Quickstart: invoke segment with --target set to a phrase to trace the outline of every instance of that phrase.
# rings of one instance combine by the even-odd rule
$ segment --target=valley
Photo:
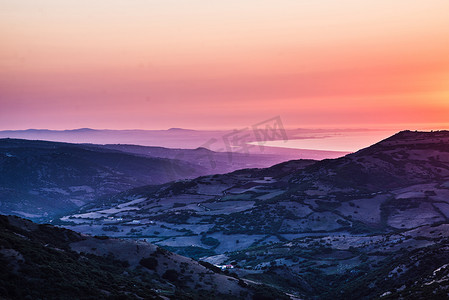
[[[404,131],[374,145],[338,159],[320,161],[302,160],[286,162],[266,169],[246,169],[227,174],[202,176],[192,180],[183,180],[158,186],[141,187],[118,194],[108,199],[106,203],[86,206],[76,213],[54,221],[64,227],[93,235],[104,234],[118,238],[144,240],[180,254],[219,265],[239,266],[232,271],[248,279],[264,281],[298,297],[311,296],[317,293],[329,293],[329,297],[335,296],[331,278],[348,278],[355,274],[370,276],[374,271],[388,266],[387,261],[393,261],[420,249],[443,249],[447,243],[449,195],[449,132],[429,133]],[[382,285],[374,284],[369,290],[376,296]],[[280,279],[292,273],[292,281],[285,283]],[[384,292],[397,293],[401,291],[393,289]],[[309,288],[297,288],[304,285]]]
[[[193,178],[203,175],[230,172],[241,168],[270,166],[285,159],[284,155],[216,152],[202,148],[194,149],[174,149],[128,145],[75,144],[34,140],[0,139],[0,213],[18,215],[38,221],[47,221],[70,212],[89,203],[98,201],[120,192],[150,184],[157,185],[180,179]]]

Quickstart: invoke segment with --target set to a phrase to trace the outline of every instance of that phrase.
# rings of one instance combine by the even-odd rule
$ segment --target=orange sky
[[[50,128],[61,129],[85,127],[121,129],[129,128],[160,129],[175,127],[205,129],[247,126],[279,114],[287,127],[333,127],[379,126],[398,123],[449,123],[449,1],[396,0],[390,1],[279,0],[275,1],[151,0],[38,1],[0,0],[0,129]]]

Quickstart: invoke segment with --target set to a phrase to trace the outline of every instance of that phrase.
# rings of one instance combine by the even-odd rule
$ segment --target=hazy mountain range
[[[173,128],[166,130],[102,130],[85,128],[70,130],[50,130],[44,129],[10,130],[0,131],[0,138],[11,138],[76,143],[111,144],[126,144],[181,149],[190,149],[205,148],[217,152],[229,152],[249,154],[272,154],[283,157],[283,161],[302,158],[312,159],[336,158],[349,153],[340,151],[326,151],[311,149],[294,149],[282,147],[268,147],[266,142],[275,141],[283,141],[299,139],[318,139],[353,131],[355,130],[293,129],[274,128],[268,129],[262,128],[260,132],[250,127],[232,130],[196,130],[177,128]],[[360,129],[354,131],[370,132],[370,130]],[[250,145],[251,141],[258,145]]]

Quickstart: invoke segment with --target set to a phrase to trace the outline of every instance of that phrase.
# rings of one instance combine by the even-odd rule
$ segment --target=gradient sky
[[[230,128],[250,125],[277,115],[281,116],[286,127],[378,127],[388,124],[449,123],[449,1],[419,0],[313,0],[253,0],[162,0],[158,1],[146,0],[53,0],[0,0],[0,129],[21,129],[34,128],[67,129],[83,127],[121,129],[160,129],[179,127],[199,129]]]

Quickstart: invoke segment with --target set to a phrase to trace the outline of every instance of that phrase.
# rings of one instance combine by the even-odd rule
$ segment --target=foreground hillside
[[[290,299],[281,293],[262,285],[249,284],[240,279],[226,275],[215,267],[204,262],[199,262],[172,253],[148,243],[110,239],[106,237],[88,237],[72,231],[47,225],[39,225],[17,217],[0,215],[0,299],[184,299]]]
[[[167,130],[102,130],[86,128],[67,130],[30,129],[26,130],[10,130],[0,131],[0,138],[9,138],[53,141],[75,143],[87,143],[102,144],[109,148],[118,148],[122,151],[127,148],[125,152],[136,152],[146,154],[150,152],[152,156],[171,158],[175,155],[180,157],[175,148],[180,148],[193,150],[204,147],[214,151],[214,153],[221,153],[218,151],[233,151],[234,154],[247,153],[264,156],[266,160],[273,164],[288,160],[300,158],[317,159],[341,157],[348,152],[298,149],[275,147],[266,147],[262,150],[257,146],[246,146],[241,142],[260,142],[264,145],[266,141],[317,138],[323,138],[328,136],[362,131],[356,130],[294,129],[283,129],[277,121],[273,119],[274,123],[266,123],[259,127],[247,128],[240,130],[194,130],[178,128],[171,128]],[[240,163],[238,157],[236,161],[227,159],[223,167],[228,168],[232,165]],[[263,160],[254,161],[260,167],[267,167]],[[192,151],[187,151],[184,157],[193,156],[199,157]],[[238,148],[230,149],[231,143]],[[219,156],[218,160],[223,161]]]
[[[292,161],[264,169],[247,169],[228,174],[204,176],[196,179],[158,186],[144,187],[116,195],[100,206],[83,208],[80,212],[61,219],[64,226],[83,232],[129,238],[145,239],[178,253],[205,260],[215,264],[233,264],[240,267],[235,270],[239,275],[273,284],[284,290],[302,297],[326,296],[332,299],[338,293],[370,298],[401,293],[425,293],[415,285],[425,279],[417,274],[440,274],[446,261],[447,234],[449,226],[449,132],[416,132],[404,131],[365,149],[338,159],[319,161]],[[424,270],[414,269],[411,265],[430,260],[440,256],[435,265],[428,264]],[[405,279],[388,283],[396,275]],[[423,286],[430,286],[436,282],[429,279]],[[354,287],[344,282],[358,282]],[[385,279],[374,280],[372,276]]]

